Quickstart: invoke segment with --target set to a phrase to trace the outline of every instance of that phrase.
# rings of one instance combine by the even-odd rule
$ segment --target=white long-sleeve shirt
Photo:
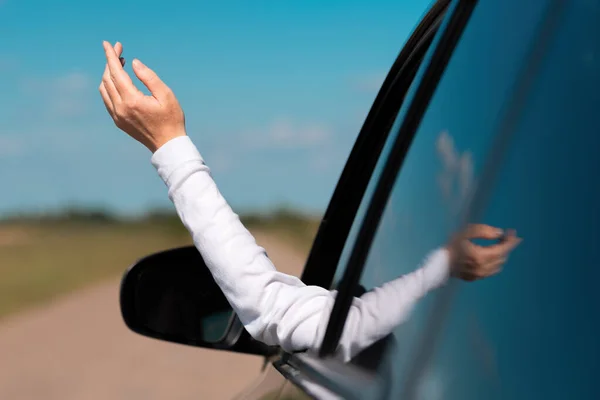
[[[256,339],[270,345],[278,345],[288,351],[318,351],[324,335],[337,292],[316,286],[307,286],[298,278],[277,271],[263,248],[257,245],[253,236],[243,225],[220,193],[203,159],[189,137],[183,136],[171,140],[153,154],[152,163],[169,189],[169,195],[183,223],[191,234],[194,242],[219,286],[248,332]],[[420,268],[383,285],[354,299],[337,350],[338,356],[348,360],[365,348],[388,334],[408,317],[415,303],[429,291],[443,284],[449,277],[449,261],[446,249],[437,249],[430,254]]]

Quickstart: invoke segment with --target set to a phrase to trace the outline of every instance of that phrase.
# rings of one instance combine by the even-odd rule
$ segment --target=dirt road
[[[64,297],[52,304],[5,319],[0,325],[0,399],[88,400],[187,399],[229,399],[254,380],[259,373],[262,358],[205,350],[148,339],[130,332],[122,322],[118,305],[118,279]],[[257,242],[265,247],[278,269],[293,274],[300,274],[305,256],[273,237],[257,235]]]

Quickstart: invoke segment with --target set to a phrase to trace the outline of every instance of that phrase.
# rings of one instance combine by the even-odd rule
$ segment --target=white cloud
[[[87,89],[90,85],[90,81],[87,75],[81,72],[75,71],[55,78],[52,83],[56,89],[65,93],[75,93],[83,91]]]
[[[339,164],[339,152],[333,139],[333,130],[324,124],[316,123],[299,123],[287,117],[279,117],[273,119],[262,128],[249,129],[237,134],[226,135],[204,148],[204,154],[207,163],[213,172],[218,173],[230,172],[240,166],[244,159],[263,152],[300,152],[306,161],[306,166],[317,172],[326,171]]]
[[[57,77],[52,83],[57,94],[56,102],[54,104],[54,111],[59,114],[68,116],[80,114],[87,110],[87,102],[83,101],[82,95],[86,93],[91,86],[91,81],[88,76],[80,72],[74,72],[66,75]]]
[[[87,96],[90,92],[91,84],[91,80],[89,76],[82,72],[78,71],[73,71],[68,73],[61,75],[43,79],[37,78],[29,78],[24,81],[22,85],[23,92],[29,96],[35,97],[43,101],[43,106],[46,112],[51,116],[55,116],[70,117],[80,115],[87,111],[89,104],[87,100]]]
[[[210,167],[213,172],[220,173],[224,173],[229,171],[233,168],[235,164],[234,159],[235,159],[234,155],[230,152],[223,151],[222,149],[218,149],[215,151],[210,153],[206,161]]]
[[[255,130],[244,133],[242,142],[249,148],[258,149],[306,149],[320,146],[330,141],[333,132],[327,127],[321,124],[298,124],[286,117],[280,117],[273,120],[262,130]]]
[[[353,77],[352,76],[351,81],[352,87],[356,90],[361,92],[365,92],[369,93],[378,92],[386,77],[386,73],[380,72],[375,72]]]

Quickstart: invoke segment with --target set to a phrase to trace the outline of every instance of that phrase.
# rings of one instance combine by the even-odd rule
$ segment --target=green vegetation
[[[309,250],[319,226],[320,218],[296,212],[285,208],[281,208],[269,214],[241,214],[240,219],[248,229],[272,232],[280,235],[285,239],[290,241],[301,247],[305,252]]]
[[[120,276],[128,266],[147,254],[192,243],[188,233],[174,213],[169,211],[155,211],[134,219],[124,219],[102,211],[70,210],[59,214],[45,215],[13,216],[0,222],[0,318],[25,307],[49,301],[60,295],[101,280]],[[318,225],[318,219],[282,209],[271,214],[240,215],[242,220],[250,230],[271,233],[290,241],[303,251],[308,251]]]

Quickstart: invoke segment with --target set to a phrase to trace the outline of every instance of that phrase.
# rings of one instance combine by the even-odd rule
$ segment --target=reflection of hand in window
[[[468,226],[465,230],[453,238],[447,248],[449,249],[452,276],[461,279],[468,281],[472,281],[488,277],[497,274],[505,263],[510,253],[523,240],[516,236],[516,232],[512,230],[506,231],[486,225],[478,224],[473,224]],[[481,246],[473,243],[472,239],[498,240],[498,243],[490,246]]]

